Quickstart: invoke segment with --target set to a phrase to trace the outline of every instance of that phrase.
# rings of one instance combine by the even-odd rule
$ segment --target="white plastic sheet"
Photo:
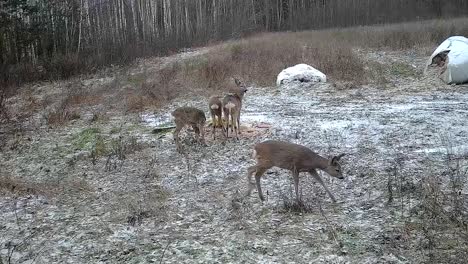
[[[425,73],[431,63],[432,59],[437,55],[445,51],[449,51],[448,55],[448,60],[445,71],[442,72],[439,77],[448,84],[456,84],[468,82],[468,38],[461,36],[452,36],[447,39],[439,45],[439,46],[433,53],[429,59],[426,64]]]
[[[309,82],[326,82],[326,75],[318,70],[309,65],[305,64],[297,64],[297,65],[284,69],[280,73],[277,77],[277,86],[294,81]]]

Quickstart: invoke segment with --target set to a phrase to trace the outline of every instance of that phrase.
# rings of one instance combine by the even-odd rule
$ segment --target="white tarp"
[[[426,64],[425,72],[427,72],[427,69],[431,63],[433,58],[437,55],[445,51],[449,51],[448,54],[448,59],[445,71],[442,72],[439,77],[448,84],[455,84],[464,83],[468,81],[468,38],[461,36],[452,36],[447,39],[439,45],[439,46],[433,53]]]
[[[281,71],[277,77],[277,86],[280,86],[281,84],[288,83],[293,81],[310,82],[326,82],[326,75],[309,65],[305,64],[297,64],[297,65],[287,68]]]

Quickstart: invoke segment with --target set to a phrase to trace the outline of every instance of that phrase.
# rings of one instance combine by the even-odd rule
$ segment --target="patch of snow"
[[[287,68],[280,72],[280,73],[277,77],[277,86],[295,81],[306,82],[326,82],[326,75],[320,71],[307,64],[297,64],[297,65]]]
[[[333,120],[327,121],[323,120],[319,122],[318,123],[318,124],[322,130],[335,129],[344,129],[350,127],[357,127],[361,125],[368,125],[371,123],[367,120]]]
[[[414,151],[417,153],[429,153],[427,154],[438,153],[444,154],[453,153],[460,154],[465,155],[463,154],[468,154],[468,144],[464,145],[462,145],[446,148],[448,147],[442,147],[428,148],[417,150]]]
[[[261,122],[267,123],[271,122],[271,118],[265,113],[246,113],[241,115],[241,122],[244,121],[251,123],[252,122],[262,123]]]
[[[157,127],[166,125],[169,123],[173,123],[171,118],[169,114],[158,115],[151,113],[144,113],[140,115],[141,120],[147,125],[151,127]]]

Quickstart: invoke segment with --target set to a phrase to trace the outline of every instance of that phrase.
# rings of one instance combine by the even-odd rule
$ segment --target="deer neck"
[[[324,170],[327,166],[328,168],[329,160],[320,156],[316,154],[314,156],[310,158],[308,163],[307,164],[308,169],[317,169]]]

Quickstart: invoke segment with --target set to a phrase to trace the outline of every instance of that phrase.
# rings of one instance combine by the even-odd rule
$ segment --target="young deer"
[[[213,139],[215,139],[215,133],[216,127],[220,126],[224,136],[224,128],[222,118],[222,104],[221,97],[217,96],[213,96],[209,98],[209,100],[208,104],[212,119],[213,131],[212,129]]]
[[[223,112],[226,122],[226,137],[228,137],[229,124],[231,124],[231,132],[235,131],[236,137],[238,140],[238,133],[240,133],[240,113],[242,106],[242,101],[244,96],[247,91],[246,87],[242,82],[235,78],[235,82],[237,86],[235,89],[231,89],[231,93],[227,94],[223,99]]]
[[[268,140],[255,145],[253,155],[257,162],[257,164],[248,168],[248,173],[247,177],[248,183],[247,197],[255,186],[251,181],[252,174],[255,173],[256,184],[259,196],[262,201],[264,200],[260,184],[260,179],[265,172],[272,167],[277,167],[289,170],[292,172],[294,180],[296,199],[300,200],[298,187],[299,183],[299,172],[307,172],[315,178],[324,188],[333,201],[336,202],[336,199],[325,185],[322,179],[317,172],[317,168],[326,172],[332,176],[340,179],[344,178],[342,174],[341,167],[338,162],[344,154],[328,159],[322,157],[306,147],[296,144],[285,142],[272,140]]]
[[[176,144],[178,150],[180,151],[181,147],[179,139],[179,134],[182,128],[186,125],[191,126],[194,130],[196,134],[196,138],[201,144],[205,144],[204,135],[204,129],[206,118],[204,112],[196,108],[192,107],[180,107],[172,112],[172,116],[175,118],[176,128],[174,132],[174,137]],[[199,138],[201,133],[201,139]]]

